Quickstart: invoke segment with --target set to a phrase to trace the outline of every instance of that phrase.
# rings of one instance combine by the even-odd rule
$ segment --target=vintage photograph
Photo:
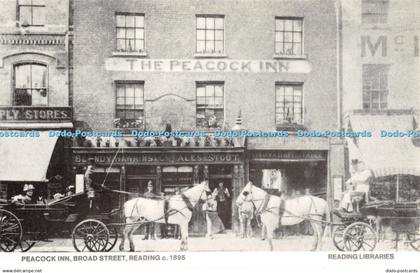
[[[0,0],[0,252],[54,252],[291,251],[361,252],[366,251],[420,251],[420,55],[420,0]]]

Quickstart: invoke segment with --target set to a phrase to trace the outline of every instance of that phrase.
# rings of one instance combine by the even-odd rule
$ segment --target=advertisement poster
[[[350,272],[417,273],[420,269],[420,83],[420,2],[416,0],[22,0],[1,0],[0,12],[0,273],[99,272],[133,271],[154,272],[255,272]]]

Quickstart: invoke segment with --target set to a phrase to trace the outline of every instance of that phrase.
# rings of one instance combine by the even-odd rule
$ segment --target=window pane
[[[197,30],[197,40],[205,40],[205,30]]]
[[[224,19],[222,18],[216,18],[215,21],[215,28],[218,29],[224,29]]]
[[[125,40],[121,39],[117,39],[117,50],[126,50]]]
[[[135,18],[136,22],[135,20],[136,27],[144,27],[144,16],[136,16]]]
[[[118,107],[119,106],[124,106],[125,105],[125,101],[124,97],[118,97],[116,101]]]
[[[215,88],[215,96],[222,97],[223,95],[223,86],[219,85],[216,85]]]
[[[204,105],[205,103],[205,97],[197,97],[197,105]]]
[[[206,101],[209,107],[210,106],[214,106],[215,104],[215,98],[213,97],[207,97]]]
[[[212,40],[210,41],[214,40],[214,35],[215,35],[213,30],[206,30],[206,40],[209,40],[207,41]]]
[[[20,16],[19,20],[21,24],[26,25],[32,25],[31,7],[23,6],[21,6],[19,12],[19,16]]]
[[[131,39],[130,40],[126,40],[127,50],[131,51],[135,50],[135,40]]]
[[[223,97],[216,97],[214,102],[215,106],[220,107],[224,106],[223,105]]]
[[[214,41],[207,41],[206,44],[206,52],[213,52],[215,49]]]
[[[135,92],[134,90],[134,86],[130,85],[127,85],[126,88],[126,95],[127,99],[129,97],[134,97]]]
[[[125,27],[125,16],[121,15],[117,15],[116,18],[116,23],[117,27]]]
[[[294,27],[293,25],[294,31],[302,31],[302,20],[294,20]]]
[[[200,86],[202,87],[197,87],[197,97],[204,97],[205,95],[205,87]]]
[[[285,43],[284,46],[284,54],[289,55],[293,55],[293,44],[291,43]]]
[[[18,88],[31,88],[30,75],[30,65],[20,65],[15,67],[15,87]]]
[[[135,30],[135,35],[136,39],[144,39],[144,29],[140,29],[138,28],[136,29]]]
[[[197,41],[197,52],[204,52],[205,50],[205,42],[203,41]]]
[[[293,21],[291,20],[285,20],[284,23],[284,30],[287,31],[292,31],[293,29]]]
[[[126,108],[133,108],[134,102],[134,97],[126,97],[125,102]]]
[[[123,28],[117,28],[117,38],[125,38],[125,29]]]
[[[284,54],[284,47],[283,43],[276,43],[276,53],[279,54]]]
[[[215,27],[215,22],[214,18],[210,17],[207,17],[206,20],[206,28],[209,29],[214,29]]]
[[[287,42],[292,42],[293,36],[294,35],[290,32],[285,32],[284,35],[284,41]]]
[[[48,98],[47,94],[46,89],[36,89],[32,91],[32,104],[33,106],[40,105],[47,105],[47,98]]]
[[[206,97],[212,96],[213,98],[214,94],[214,86],[212,85],[207,85],[206,88]]]
[[[302,53],[302,51],[301,44],[294,44],[293,51],[293,55],[301,55]]]
[[[135,20],[135,16],[129,15],[127,15],[126,18],[126,27],[132,27],[136,26],[134,24]]]
[[[45,23],[45,7],[33,7],[33,25],[44,25]]]
[[[276,42],[283,42],[283,32],[276,32],[275,34],[275,38]]]
[[[126,29],[126,36],[127,34],[126,38],[134,38],[134,29]]]
[[[205,18],[203,17],[197,17],[197,28],[204,29],[205,27]]]
[[[296,43],[300,43],[301,41],[301,34],[299,33],[295,33],[297,32],[293,33],[293,41]]]
[[[32,88],[45,88],[46,86],[46,67],[44,66],[36,65],[32,65]]]

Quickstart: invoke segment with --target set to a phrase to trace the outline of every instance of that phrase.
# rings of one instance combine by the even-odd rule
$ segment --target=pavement
[[[214,235],[213,239],[202,237],[193,237],[188,239],[188,251],[268,251],[269,249],[267,241],[264,241],[259,238],[249,238],[243,239],[238,237],[233,233],[229,231],[223,234],[218,234]],[[136,251],[145,252],[168,252],[179,251],[180,244],[180,240],[170,239],[142,240],[143,235],[135,235],[134,240]],[[311,236],[297,235],[299,236],[288,236],[273,240],[274,251],[310,251],[314,238]],[[37,243],[29,252],[75,252],[72,243],[72,239],[55,238],[47,242],[42,241]],[[395,251],[393,240],[379,241],[374,251]],[[338,251],[333,244],[331,237],[323,237],[322,251]],[[405,244],[401,241],[399,244],[399,251],[414,251],[409,245]],[[119,252],[118,248],[120,241],[119,239],[112,252]],[[126,241],[125,250],[128,251],[128,241]]]

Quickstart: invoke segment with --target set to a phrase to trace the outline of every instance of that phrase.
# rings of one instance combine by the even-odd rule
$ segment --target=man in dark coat
[[[151,222],[147,224],[146,225],[146,234],[143,240],[147,240],[150,239],[155,240],[155,223]],[[153,198],[157,196],[154,192],[153,182],[150,180],[147,185],[147,189],[143,196],[147,198]]]

